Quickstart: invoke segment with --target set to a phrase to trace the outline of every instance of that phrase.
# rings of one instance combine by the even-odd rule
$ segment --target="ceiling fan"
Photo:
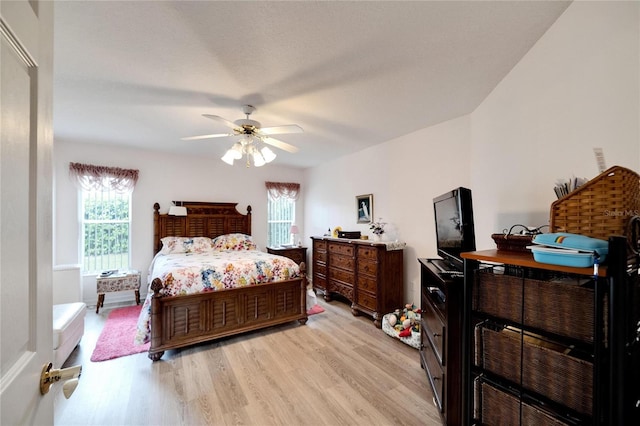
[[[294,124],[263,128],[259,122],[249,118],[251,114],[256,109],[251,105],[243,105],[243,111],[247,118],[237,120],[233,122],[219,116],[207,114],[203,114],[203,116],[218,122],[230,128],[234,132],[212,134],[181,138],[185,141],[234,136],[241,136],[240,140],[221,158],[226,162],[232,165],[234,159],[241,159],[243,154],[247,154],[247,163],[248,157],[253,156],[256,166],[272,161],[275,157],[274,153],[266,147],[259,150],[256,145],[259,141],[291,153],[297,152],[299,148],[274,138],[270,135],[297,133],[303,133],[303,129],[299,126]],[[258,158],[260,156],[264,157],[262,159]]]

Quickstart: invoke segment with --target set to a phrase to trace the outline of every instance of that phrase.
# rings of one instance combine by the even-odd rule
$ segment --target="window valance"
[[[138,179],[139,171],[134,169],[124,169],[116,167],[110,167],[70,162],[69,167],[70,177],[81,189],[89,191],[94,190],[113,190],[119,193],[129,193],[133,191]]]
[[[274,182],[265,182],[269,197],[273,199],[277,199],[281,197],[296,200],[298,199],[300,190],[300,183]]]

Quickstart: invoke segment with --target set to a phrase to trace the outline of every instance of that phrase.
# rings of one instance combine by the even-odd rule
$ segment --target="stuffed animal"
[[[396,309],[392,314],[388,316],[388,322],[398,333],[399,331],[398,337],[406,337],[411,336],[412,331],[419,332],[420,330],[420,318],[421,310],[412,304],[406,304],[402,310]]]

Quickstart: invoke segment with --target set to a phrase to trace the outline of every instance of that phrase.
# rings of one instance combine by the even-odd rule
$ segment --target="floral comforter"
[[[256,250],[230,250],[204,253],[184,253],[163,255],[159,254],[155,257],[149,269],[148,279],[149,287],[154,278],[160,278],[164,284],[161,294],[168,296],[184,295],[247,286],[257,284],[296,278],[300,276],[299,266],[292,260],[284,257],[270,254]],[[150,286],[138,320],[135,340],[135,344],[144,344],[150,340],[151,297],[153,293]]]

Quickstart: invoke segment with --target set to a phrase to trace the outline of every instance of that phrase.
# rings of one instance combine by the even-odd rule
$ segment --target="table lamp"
[[[292,234],[292,244],[295,245],[300,245],[300,242],[296,243],[295,238],[296,240],[296,235],[299,234],[299,230],[297,226],[298,225],[293,224],[290,229],[290,233]]]

